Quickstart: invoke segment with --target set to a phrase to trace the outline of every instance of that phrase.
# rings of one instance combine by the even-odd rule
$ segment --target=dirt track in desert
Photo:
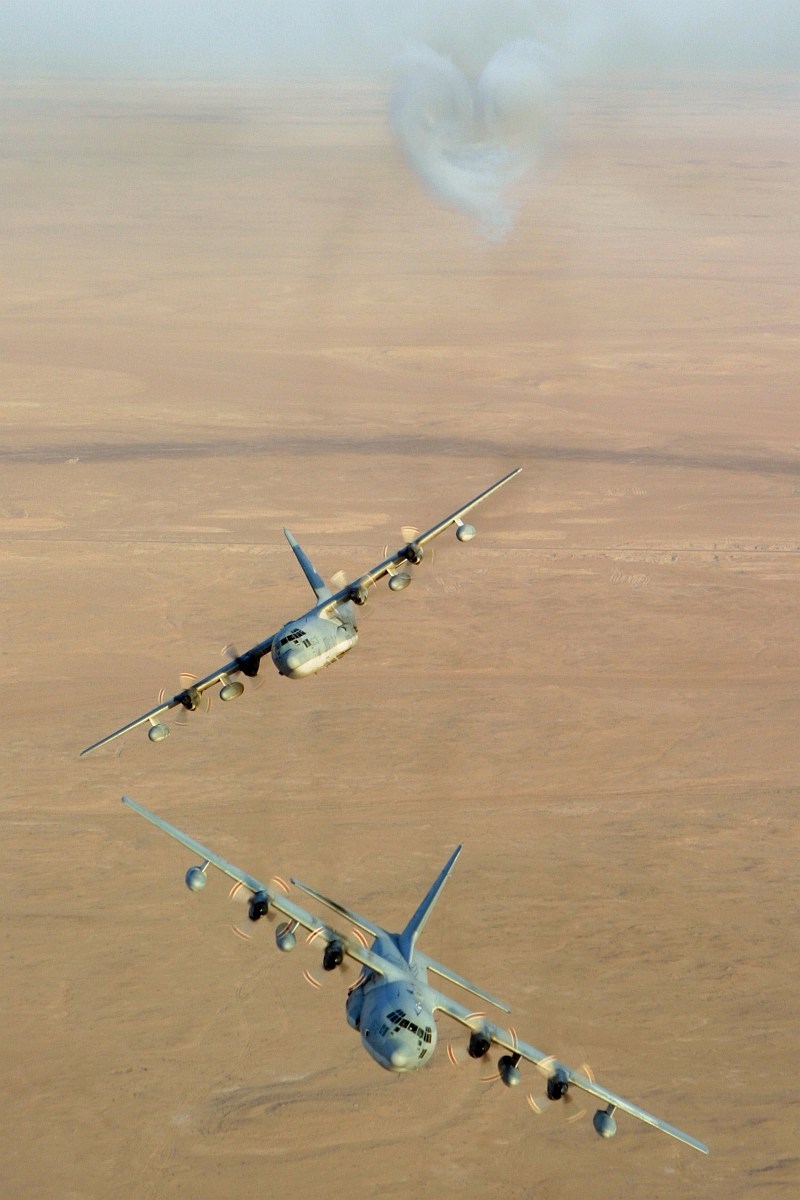
[[[492,244],[425,194],[391,143],[382,91],[366,83],[249,87],[4,84],[0,140],[3,343],[0,355],[3,769],[0,883],[4,1197],[77,1199],[270,1196],[542,1199],[791,1196],[798,1184],[798,721],[800,717],[800,421],[797,386],[800,245],[797,81],[616,80],[569,93],[558,142],[507,243]],[[519,1034],[710,1144],[708,1160],[621,1115],[617,1139],[601,1144],[586,1117],[568,1125],[557,1107],[536,1118],[523,1091],[480,1081],[481,1069],[451,1068],[444,1046],[462,1035],[442,1017],[436,1059],[416,1076],[391,1078],[366,1057],[344,1019],[345,976],[313,992],[301,971],[318,966],[316,949],[279,955],[266,921],[251,929],[220,875],[198,896],[182,886],[191,857],[119,804],[125,791],[259,877],[294,875],[393,929],[402,926],[457,841],[466,849],[423,938],[429,953],[508,1000]],[[79,750],[148,707],[187,670],[206,674],[230,640],[248,647],[306,608],[311,594],[280,532],[287,523],[324,575],[367,569],[406,522],[424,527],[518,464],[525,471],[479,513],[474,544],[446,537],[406,593],[377,590],[356,651],[317,678],[292,684],[263,663],[264,686],[152,746],[141,731],[86,760]]]

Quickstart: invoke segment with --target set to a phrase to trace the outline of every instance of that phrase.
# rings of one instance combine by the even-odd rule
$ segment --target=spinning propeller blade
[[[351,961],[340,949],[337,956],[334,949],[334,943],[326,943],[324,952],[321,977],[345,977],[349,975],[351,970]],[[303,978],[316,990],[321,990],[325,984],[314,974],[309,969],[303,969]],[[309,933],[306,939],[306,945],[312,945],[321,934],[321,930],[317,929]],[[351,931],[362,943],[366,944],[360,931],[355,930]],[[326,960],[331,961],[334,965],[326,966]],[[338,963],[334,960],[339,957]]]
[[[575,1095],[568,1088],[562,1091],[563,1081],[559,1085],[559,1075],[553,1058],[548,1058],[535,1065],[547,1081],[544,1092],[529,1092],[526,1097],[528,1104],[534,1113],[539,1116],[560,1115],[567,1125],[575,1123],[585,1116],[587,1110],[583,1107],[575,1107]],[[594,1074],[589,1064],[583,1063],[580,1070],[590,1081],[594,1081]]]
[[[459,1040],[448,1042],[447,1051],[449,1061],[456,1067],[473,1064],[481,1070],[480,1082],[489,1083],[501,1078],[497,1063],[500,1049],[493,1044],[486,1045],[486,1039],[481,1045],[479,1037],[485,1013],[476,1012],[469,1015],[470,1027],[473,1031],[468,1041]]]
[[[245,918],[241,919],[231,927],[234,934],[246,941],[253,941],[257,936],[256,931],[264,920],[266,925],[273,924],[276,914],[270,906],[257,922]],[[229,900],[239,905],[249,905],[253,895],[252,891],[242,882],[238,881],[233,884],[229,892]],[[273,877],[271,882],[278,886],[288,894],[288,885],[278,877]]]
[[[228,661],[240,658],[239,650],[235,644],[231,643],[222,648],[221,655]],[[260,673],[252,677],[247,677],[247,682],[252,690],[258,690],[265,684],[265,676]],[[245,683],[245,677],[240,673],[237,677],[235,683],[241,684],[244,689]],[[223,680],[223,688],[227,686]]]

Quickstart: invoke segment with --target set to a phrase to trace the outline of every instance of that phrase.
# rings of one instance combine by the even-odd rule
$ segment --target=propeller
[[[526,1099],[533,1112],[540,1116],[558,1112],[566,1123],[572,1124],[584,1117],[587,1110],[578,1104],[576,1108],[574,1093],[568,1089],[566,1077],[559,1071],[554,1058],[549,1057],[536,1064],[537,1068],[546,1079],[545,1087],[543,1093],[528,1092]],[[580,1070],[590,1081],[594,1082],[594,1074],[589,1064],[583,1063]]]
[[[343,570],[339,570],[332,575],[331,580],[334,592],[339,591],[344,587],[347,582],[347,575]],[[358,621],[361,621],[371,615],[374,609],[370,603],[359,609]]]
[[[481,1082],[489,1083],[501,1078],[497,1063],[502,1050],[489,1041],[482,1033],[482,1023],[486,1013],[476,1012],[470,1014],[468,1018],[472,1032],[468,1041],[448,1041],[447,1054],[450,1062],[455,1068],[474,1063],[481,1071]]]
[[[414,576],[414,563],[409,559],[401,565],[390,569],[389,588],[393,591],[400,591],[409,585]],[[401,537],[405,546],[413,545],[420,534],[420,530],[414,526],[406,525],[400,528]],[[435,553],[433,546],[424,551],[427,560],[431,565],[434,561]],[[383,550],[383,560],[388,557],[389,548],[387,543]],[[422,554],[422,547],[419,552]]]
[[[181,703],[176,714],[168,725],[165,714],[159,718],[151,717],[148,736],[151,741],[156,742],[163,740],[169,736],[172,728],[182,728],[186,726],[190,709]],[[212,699],[210,692],[204,694],[196,693],[192,697],[191,692],[197,681],[197,676],[188,672],[181,672],[180,677],[180,693],[185,692],[194,703],[194,708],[190,711],[197,711],[201,709],[206,712],[210,711]],[[162,688],[159,693],[158,702],[159,706],[164,703],[166,696],[166,690]]]
[[[259,925],[260,920],[265,917],[268,923],[273,923],[276,913],[272,908],[266,907],[255,921],[244,917],[232,925],[232,931],[239,937],[247,941],[253,941],[256,936],[255,932]],[[246,885],[238,881],[232,885],[229,894],[229,900],[240,905],[248,905],[248,917],[251,903],[258,900]],[[289,885],[281,878],[276,876],[272,878],[271,883],[288,895]]]
[[[336,976],[347,977],[351,972],[351,961],[344,953],[344,948],[334,941],[326,944],[323,953],[322,970],[315,973],[307,969],[302,972],[304,978],[309,985],[316,990],[321,990],[326,985],[322,980],[329,979],[333,980]],[[307,945],[318,943],[323,931],[318,929],[310,932],[305,940]],[[352,929],[352,933],[366,948],[367,942],[360,930]],[[357,986],[360,979],[351,986]],[[348,986],[348,992],[352,989]]]
[[[236,881],[230,890],[229,899],[235,903],[248,904],[250,919],[237,921],[232,926],[233,933],[241,939],[251,942],[256,938],[255,928],[265,916],[270,924],[274,921],[277,911],[266,903],[266,897],[253,894],[245,884]],[[320,978],[339,976],[348,977],[351,973],[351,961],[344,953],[344,947],[335,942],[328,943],[320,942],[322,929],[310,931],[306,939],[306,944],[324,945],[322,969],[315,973],[305,968],[302,973],[307,983],[316,990],[320,990],[325,986]],[[274,930],[279,949],[289,953],[296,946],[297,922],[283,919]],[[278,889],[288,896],[290,888],[287,881],[275,875],[271,881],[273,890]],[[368,943],[362,932],[354,927],[350,934],[366,948]],[[363,980],[361,976],[349,986],[348,991],[352,990]],[[258,914],[254,920],[254,910]]]
[[[224,675],[220,681],[222,685],[220,692],[220,698],[226,702],[231,700],[242,694],[245,686],[241,672],[239,678],[233,680]],[[228,661],[237,659],[241,657],[236,645],[231,643],[222,648],[221,654]],[[251,688],[257,690],[261,688],[265,681],[265,677],[259,673],[253,676],[247,677]]]
[[[207,690],[202,694],[196,694],[196,707],[191,710],[182,705],[179,710],[174,723],[178,725],[187,725],[189,711],[199,711],[210,712],[213,698],[211,691]],[[182,691],[185,691],[191,695],[192,690],[197,682],[198,677],[192,673],[183,671],[179,676]]]

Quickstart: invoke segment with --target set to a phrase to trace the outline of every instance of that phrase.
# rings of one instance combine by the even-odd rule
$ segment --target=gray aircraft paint
[[[360,577],[333,594],[288,528],[284,533],[316,597],[314,607],[223,666],[82,751],[83,756],[143,725],[149,724],[148,736],[154,743],[166,739],[171,730],[160,718],[171,709],[181,708],[192,712],[199,707],[203,694],[220,683],[220,699],[230,701],[242,694],[244,687],[234,676],[254,677],[259,672],[261,660],[269,654],[280,675],[293,680],[305,678],[331,665],[354,647],[358,640],[355,610],[365,604],[371,588],[388,576],[390,591],[400,591],[410,583],[409,566],[423,563],[426,545],[452,526],[460,543],[470,542],[475,535],[474,527],[463,522],[464,516],[521,472],[517,468]]]
[[[290,951],[297,943],[293,933],[300,925],[309,931],[311,941],[324,943],[323,969],[335,969],[347,954],[362,966],[362,974],[347,996],[346,1009],[347,1022],[359,1032],[363,1048],[382,1068],[394,1072],[412,1072],[429,1063],[437,1043],[435,1013],[443,1012],[470,1030],[470,1046],[477,1040],[486,1043],[478,1058],[494,1043],[508,1052],[498,1064],[503,1082],[512,1087],[519,1081],[518,1063],[528,1061],[547,1075],[549,1095],[551,1082],[556,1085],[552,1102],[557,1103],[572,1086],[597,1098],[604,1106],[595,1113],[594,1128],[603,1139],[616,1134],[615,1111],[621,1110],[706,1155],[709,1149],[701,1142],[518,1038],[514,1029],[504,1029],[438,991],[427,978],[430,971],[459,985],[493,1006],[509,1012],[504,1003],[421,952],[415,944],[463,848],[457,847],[403,931],[394,934],[293,878],[290,882],[356,927],[352,934],[343,933],[229,862],[126,796],[122,802],[200,857],[203,864],[190,867],[185,881],[193,892],[205,886],[208,867],[212,865],[250,891],[250,918],[259,920],[271,907],[289,919],[275,931],[278,947]],[[370,947],[364,934],[374,938]],[[330,955],[334,966],[325,966]]]

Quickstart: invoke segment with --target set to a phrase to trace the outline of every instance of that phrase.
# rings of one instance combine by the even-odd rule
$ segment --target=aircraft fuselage
[[[332,621],[313,612],[285,625],[274,638],[271,651],[272,661],[281,675],[291,679],[301,679],[313,674],[330,665],[354,647],[358,639],[358,633],[355,625],[347,622]]]
[[[427,1006],[425,980],[416,977],[414,965],[408,967],[393,940],[389,936],[376,939],[373,951],[407,970],[407,980],[387,982],[381,977],[366,971],[366,979],[349,993],[346,1007],[348,1023],[360,1033],[363,1048],[384,1069],[397,1073],[415,1070],[430,1061],[437,1043],[437,1030],[434,1016]]]

